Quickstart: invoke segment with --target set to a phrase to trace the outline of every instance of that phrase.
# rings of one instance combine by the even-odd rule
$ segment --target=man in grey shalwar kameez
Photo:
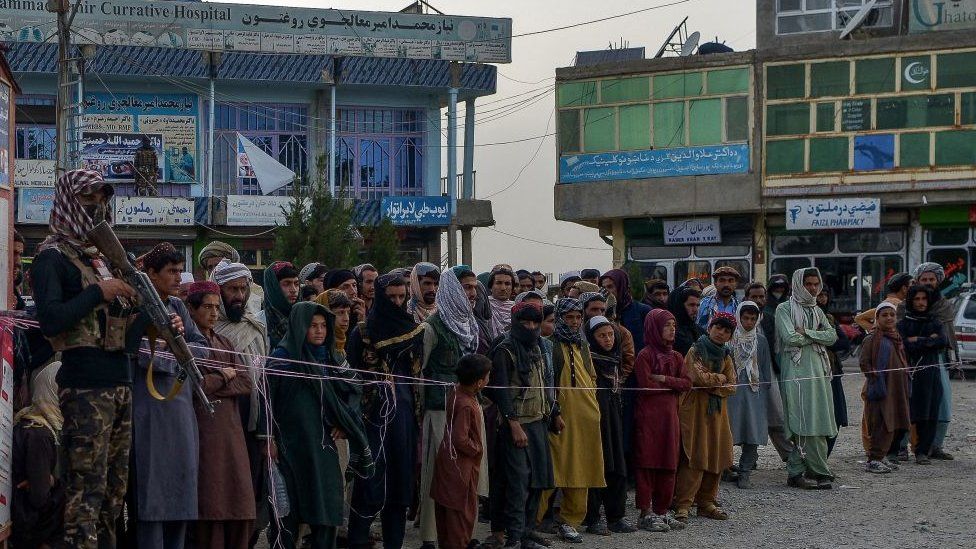
[[[759,328],[760,307],[752,301],[744,301],[737,308],[736,315],[737,325],[730,344],[736,375],[737,392],[728,399],[728,411],[733,443],[742,447],[737,484],[739,488],[751,488],[750,477],[758,458],[758,448],[768,442],[767,394],[773,386],[770,352],[764,336]]]
[[[133,427],[132,470],[136,525],[136,538],[139,549],[183,549],[188,525],[197,519],[197,494],[199,454],[198,432],[193,399],[193,388],[189,381],[169,400],[160,400],[153,390],[161,396],[168,395],[175,383],[179,370],[175,361],[160,355],[168,350],[161,339],[149,336],[152,331],[147,316],[140,314],[129,333],[136,337],[147,336],[140,344],[133,381]],[[182,322],[183,335],[196,358],[205,358],[209,351],[192,345],[208,346],[207,340],[198,330],[184,303],[176,297],[184,264],[183,255],[168,243],[160,243],[143,258],[143,267],[163,301]],[[150,337],[156,347],[150,352]],[[150,372],[152,383],[148,383]]]

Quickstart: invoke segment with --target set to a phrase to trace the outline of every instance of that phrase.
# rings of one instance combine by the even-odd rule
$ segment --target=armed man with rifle
[[[67,546],[88,549],[115,546],[115,520],[121,514],[126,487],[131,436],[131,378],[129,360],[124,348],[126,331],[133,310],[127,304],[137,296],[135,290],[122,280],[113,277],[106,260],[88,240],[87,233],[98,222],[110,219],[109,200],[115,192],[96,171],[75,170],[63,174],[57,181],[49,225],[51,233],[40,246],[32,266],[33,288],[40,328],[56,351],[61,352],[62,367],[57,377],[63,418],[63,443],[66,460],[65,542]]]
[[[49,225],[51,233],[40,246],[32,266],[33,289],[41,331],[61,356],[62,366],[57,376],[61,409],[64,420],[62,434],[65,459],[65,544],[69,547],[85,549],[116,547],[115,523],[122,511],[129,473],[129,454],[132,443],[132,400],[130,354],[136,350],[131,345],[144,335],[132,322],[146,301],[134,287],[119,277],[120,266],[109,261],[89,236],[92,229],[103,222],[110,232],[111,213],[109,202],[115,191],[97,171],[73,170],[58,177]],[[175,344],[172,349],[185,348],[180,320],[172,319],[170,324],[161,326],[164,337]]]

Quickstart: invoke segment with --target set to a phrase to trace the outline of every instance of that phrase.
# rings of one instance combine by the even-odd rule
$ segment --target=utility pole
[[[461,66],[456,62],[451,62],[450,68],[451,78],[451,86],[448,91],[448,114],[447,181],[447,189],[450,202],[450,220],[447,237],[448,255],[448,267],[457,266],[457,229],[456,218],[457,188],[457,100]]]
[[[47,0],[46,11],[56,14],[58,45],[58,85],[56,131],[56,174],[60,174],[80,166],[80,155],[83,107],[83,98],[81,85],[83,72],[84,58],[80,56],[76,58],[72,57],[70,30],[75,15],[80,5],[80,1],[71,6],[70,0]]]

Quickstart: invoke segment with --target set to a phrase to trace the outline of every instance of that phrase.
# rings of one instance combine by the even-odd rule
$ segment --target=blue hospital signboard
[[[417,197],[389,196],[383,198],[381,203],[382,215],[390,219],[395,226],[449,226],[451,218],[450,198],[446,197],[433,196]]]
[[[699,146],[667,149],[565,155],[560,158],[559,171],[559,183],[577,183],[584,182],[718,174],[748,173],[749,169],[749,144],[733,144],[729,145]]]

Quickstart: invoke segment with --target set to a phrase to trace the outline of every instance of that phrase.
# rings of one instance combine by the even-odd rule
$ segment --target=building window
[[[769,65],[765,67],[767,85],[765,103],[765,175],[840,173],[854,171],[890,171],[905,168],[923,170],[943,168],[970,169],[976,162],[976,78],[969,78],[976,70],[976,51],[933,52],[921,54]],[[852,137],[854,155],[844,154]],[[830,185],[836,175],[817,182]],[[865,151],[873,152],[870,161],[866,161]],[[937,79],[939,93],[932,93]],[[783,157],[796,154],[798,158]]]
[[[345,108],[338,108],[337,113],[337,148],[336,181],[339,192],[348,197],[364,199],[374,199],[392,195],[424,195],[424,155],[426,124],[425,111],[417,109]]]
[[[752,73],[749,67],[658,74],[558,84],[556,93],[558,109],[557,128],[560,154],[590,153],[684,147],[688,145],[711,145],[748,142],[751,131],[750,100]]]
[[[780,35],[808,33],[841,30],[868,0],[776,0],[776,32]],[[890,27],[892,23],[892,2],[888,0],[880,0],[865,22],[865,27]]]
[[[55,145],[56,139],[54,126],[40,125],[17,125],[16,132],[16,159],[35,160],[55,160]]]
[[[261,194],[257,178],[240,176],[237,172],[237,132],[247,138],[276,160],[296,173],[297,178],[303,182],[309,182],[310,161],[308,155],[309,118],[307,105],[265,103],[261,104],[251,103],[242,104],[228,103],[217,103],[215,110],[214,190],[215,195],[239,194]],[[292,193],[292,185],[290,184],[272,194],[285,195]]]

